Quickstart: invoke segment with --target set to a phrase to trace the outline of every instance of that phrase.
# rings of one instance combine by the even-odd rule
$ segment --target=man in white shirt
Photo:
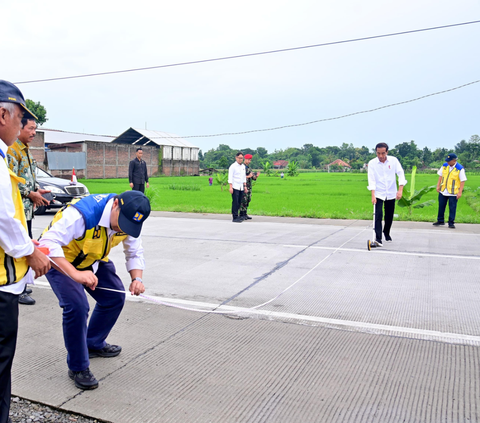
[[[443,226],[445,223],[444,216],[447,203],[449,204],[449,214],[448,227],[455,230],[455,225],[454,225],[456,214],[457,203],[462,195],[466,179],[465,170],[457,161],[457,154],[451,153],[446,157],[446,161],[442,166],[437,173],[439,177],[437,185],[437,191],[439,194],[439,206],[437,220],[433,225],[436,226]]]
[[[89,358],[98,357],[114,357],[121,353],[121,346],[107,344],[106,339],[116,322],[122,310],[125,300],[125,295],[111,290],[125,290],[122,282],[116,273],[115,265],[107,258],[111,249],[123,242],[127,269],[132,279],[129,290],[134,295],[139,295],[145,291],[142,279],[144,264],[143,249],[140,237],[142,225],[150,213],[150,204],[148,198],[139,191],[132,190],[119,194],[92,195],[74,201],[56,214],[51,224],[45,230],[40,239],[40,245],[48,248],[50,256],[54,262],[53,267],[47,274],[47,278],[63,310],[63,333],[67,354],[68,375],[79,389],[94,389],[98,387],[98,381],[89,369],[90,363]],[[85,291],[97,302],[87,326],[89,305]]]
[[[18,327],[18,302],[19,296],[23,291],[27,280],[34,279],[29,267],[34,271],[37,278],[49,271],[50,265],[47,257],[35,247],[28,235],[25,214],[21,197],[18,187],[18,182],[24,181],[9,170],[6,161],[7,148],[14,144],[21,129],[21,122],[24,115],[35,117],[26,107],[24,97],[18,88],[9,82],[0,79],[0,423],[11,422],[9,415],[11,392],[11,368],[15,352]]]
[[[394,215],[395,205],[395,200],[399,200],[402,196],[403,192],[403,187],[407,184],[403,169],[398,159],[392,156],[387,156],[388,146],[386,143],[378,143],[375,149],[377,156],[368,163],[368,188],[371,192],[372,203],[375,205],[375,226],[376,242],[377,246],[382,246],[382,228],[383,208],[385,208],[385,224],[383,230],[386,241],[392,241],[390,233]],[[396,177],[398,177],[398,191]]]
[[[239,151],[236,155],[235,162],[229,167],[228,182],[230,186],[229,191],[232,195],[232,210],[233,222],[240,223],[244,220],[239,217],[239,210],[241,205],[243,193],[247,193],[246,178],[246,172],[245,167],[243,163],[243,153]]]

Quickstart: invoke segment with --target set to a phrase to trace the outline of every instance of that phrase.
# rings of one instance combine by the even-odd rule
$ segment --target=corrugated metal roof
[[[129,129],[113,140],[118,143],[126,143],[140,145],[144,145],[151,142],[161,146],[171,146],[195,148],[200,148],[175,134],[158,131],[134,128],[129,128]]]
[[[36,131],[39,132],[44,132],[45,144],[59,144],[80,142],[87,141],[107,142],[109,143],[113,141],[116,137],[108,136],[96,135],[81,133],[70,132],[50,129],[41,128]]]

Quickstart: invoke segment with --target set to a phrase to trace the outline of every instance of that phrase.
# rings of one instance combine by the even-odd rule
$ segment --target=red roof
[[[284,167],[288,166],[288,164],[289,162],[285,160],[278,160],[273,163],[273,166],[280,166]]]
[[[326,166],[339,165],[344,167],[348,167],[351,168],[351,166],[347,163],[340,159],[336,159],[336,160]]]

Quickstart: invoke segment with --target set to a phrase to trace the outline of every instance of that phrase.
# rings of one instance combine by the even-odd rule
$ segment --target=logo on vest
[[[138,212],[135,212],[137,213],[133,216],[133,220],[139,222],[140,222],[144,215]]]

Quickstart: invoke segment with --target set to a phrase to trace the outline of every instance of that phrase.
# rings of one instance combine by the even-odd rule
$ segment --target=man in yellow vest
[[[54,267],[47,274],[47,278],[63,310],[63,332],[67,355],[68,375],[79,389],[94,389],[98,387],[98,381],[90,370],[90,357],[114,357],[121,353],[121,346],[107,344],[106,339],[118,319],[125,302],[125,290],[122,280],[117,276],[114,264],[108,257],[110,250],[122,242],[126,259],[126,266],[131,276],[130,293],[137,296],[145,291],[142,279],[144,264],[143,250],[140,234],[143,223],[150,214],[150,204],[148,198],[139,191],[131,190],[118,195],[114,194],[92,195],[74,201],[56,214],[51,224],[44,231],[39,241],[41,246],[48,248]],[[89,305],[85,291],[96,301],[96,306],[88,322]]]
[[[455,222],[457,203],[462,195],[466,179],[467,180],[464,167],[457,162],[457,154],[451,153],[446,157],[446,161],[442,166],[437,173],[439,177],[437,185],[437,191],[439,194],[439,206],[437,220],[432,226],[441,226],[445,225],[445,221],[444,216],[447,203],[449,204],[449,214],[448,227],[455,230]]]
[[[5,159],[8,147],[14,143],[21,130],[21,121],[25,114],[34,116],[26,107],[24,97],[18,88],[9,82],[0,79],[0,423],[10,423],[9,415],[11,392],[11,368],[16,347],[18,324],[18,296],[23,292],[26,282],[32,278],[29,266],[35,273],[35,278],[47,273],[50,267],[49,259],[35,247],[27,233],[27,225],[21,196],[18,187],[18,183],[24,181],[9,170]]]

